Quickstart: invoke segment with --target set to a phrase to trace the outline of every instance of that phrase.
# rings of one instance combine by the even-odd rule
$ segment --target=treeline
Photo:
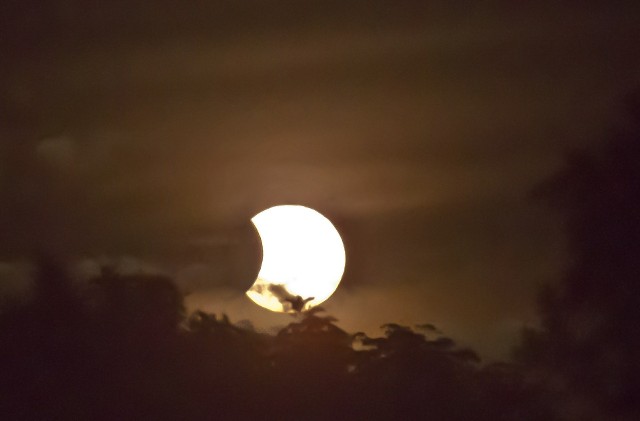
[[[385,336],[373,339],[362,333],[348,334],[318,307],[293,318],[291,323],[273,336],[233,324],[225,314],[219,316],[198,311],[186,316],[181,295],[170,278],[144,275],[121,275],[108,269],[82,288],[74,287],[60,267],[44,262],[40,266],[31,300],[4,309],[0,319],[0,409],[3,419],[272,419],[276,420],[335,419],[529,420],[551,419],[544,392],[527,381],[522,371],[512,364],[481,365],[475,351],[459,347],[430,324],[412,328],[391,323],[384,326]]]

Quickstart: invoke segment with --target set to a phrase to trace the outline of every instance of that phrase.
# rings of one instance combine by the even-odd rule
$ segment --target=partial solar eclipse
[[[303,206],[293,205],[282,205],[267,209],[254,216],[251,220],[258,232],[262,243],[263,253],[262,265],[255,282],[245,294],[258,305],[275,312],[287,312],[308,309],[327,300],[337,288],[344,272],[346,256],[342,239],[333,224],[319,212]]]

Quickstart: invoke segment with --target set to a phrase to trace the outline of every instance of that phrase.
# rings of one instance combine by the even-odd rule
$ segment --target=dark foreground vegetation
[[[540,293],[541,328],[524,332],[512,363],[482,365],[474,351],[461,348],[430,324],[412,328],[389,323],[382,338],[344,332],[318,308],[300,315],[274,336],[234,324],[225,316],[197,312],[185,315],[182,297],[170,279],[156,276],[125,276],[105,268],[101,275],[81,287],[74,287],[60,267],[42,260],[31,299],[3,307],[0,314],[0,420],[105,419],[223,419],[480,420],[640,420],[640,158],[640,100],[631,98],[631,121],[598,151],[574,153],[562,173],[539,188],[539,193],[557,208],[565,223],[570,256],[564,279]]]
[[[474,351],[459,348],[430,324],[413,329],[395,324],[386,325],[384,338],[370,338],[360,333],[348,334],[335,325],[334,320],[317,309],[301,314],[274,336],[235,325],[225,316],[196,312],[185,318],[181,295],[169,278],[150,276],[122,276],[107,270],[83,289],[73,288],[62,271],[52,265],[42,264],[32,301],[4,311],[0,323],[0,371],[0,401],[4,419],[384,419],[412,418],[461,420],[548,419],[541,392],[530,386],[516,366],[505,364],[482,367]]]
[[[185,318],[182,298],[170,279],[151,276],[122,276],[107,270],[83,289],[73,288],[62,271],[55,266],[42,264],[32,301],[5,311],[0,322],[1,408],[5,419],[396,419],[400,417],[439,419],[540,419],[544,413],[540,393],[528,386],[519,370],[509,364],[481,367],[474,351],[457,348],[452,340],[439,334],[433,326],[425,325],[416,330],[393,324],[386,325],[386,336],[372,339],[362,334],[349,335],[334,324],[334,320],[317,310],[301,314],[274,336],[234,325],[227,317],[197,311]]]

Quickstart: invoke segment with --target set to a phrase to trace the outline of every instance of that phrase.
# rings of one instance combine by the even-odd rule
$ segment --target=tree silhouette
[[[503,420],[551,419],[543,403],[516,366],[482,367],[474,351],[459,347],[431,324],[413,329],[393,323],[384,325],[384,337],[371,338],[361,333],[351,335],[337,326],[335,319],[318,307],[292,314],[293,320],[274,336],[232,323],[228,316],[196,311],[186,318],[182,297],[170,278],[154,275],[123,275],[108,267],[86,284],[74,284],[58,264],[43,258],[30,300],[0,310],[0,419],[239,419],[297,420],[302,419],[366,419]]]
[[[640,96],[638,92],[628,98],[630,120],[624,128],[618,129],[600,149],[592,152],[573,152],[568,158],[565,168],[553,178],[539,187],[537,194],[550,202],[563,216],[571,260],[560,285],[546,287],[540,296],[541,330],[525,330],[523,343],[516,352],[520,359],[539,371],[565,401],[571,402],[566,408],[568,416],[583,419],[640,419],[640,406],[637,396],[640,388]]]

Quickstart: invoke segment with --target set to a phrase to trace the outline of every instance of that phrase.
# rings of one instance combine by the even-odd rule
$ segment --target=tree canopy
[[[393,323],[385,324],[383,337],[373,338],[361,333],[349,334],[336,325],[336,320],[317,307],[292,317],[292,321],[274,336],[232,323],[228,316],[196,311],[187,316],[180,293],[171,280],[161,276],[119,274],[108,268],[82,288],[74,287],[60,267],[44,262],[36,279],[35,292],[30,300],[4,309],[0,316],[0,411],[3,419],[394,419],[400,417],[451,420],[547,419],[539,396],[512,365],[482,366],[474,350],[461,348],[430,324],[414,328]]]

